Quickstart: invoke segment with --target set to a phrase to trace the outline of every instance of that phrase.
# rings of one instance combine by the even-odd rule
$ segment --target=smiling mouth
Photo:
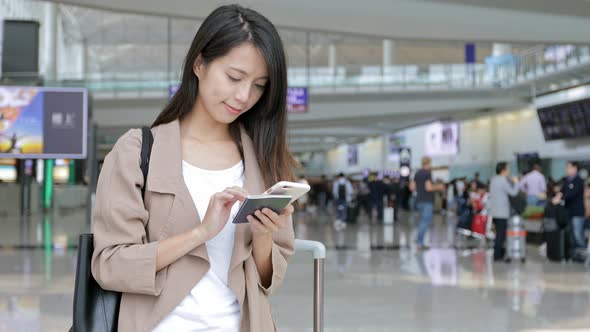
[[[241,113],[241,110],[234,108],[225,103],[224,104],[224,105],[228,111],[232,113],[237,114]]]

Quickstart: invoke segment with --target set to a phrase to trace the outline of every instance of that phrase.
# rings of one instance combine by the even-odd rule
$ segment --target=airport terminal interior
[[[459,332],[466,331],[570,332],[590,331],[590,10],[589,0],[438,0],[300,1],[244,0],[237,3],[267,17],[277,29],[286,55],[286,147],[297,162],[293,181],[310,189],[293,204],[294,251],[280,285],[269,298],[276,331],[370,332],[375,331]],[[228,1],[200,0],[70,0],[58,1],[0,0],[0,287],[0,332],[91,331],[74,326],[76,286],[80,277],[80,235],[92,232],[94,222],[105,223],[104,213],[95,213],[99,203],[124,185],[100,181],[101,173],[139,175],[140,170],[121,170],[107,157],[121,137],[133,128],[152,125],[162,110],[186,92],[181,85],[185,59],[195,35],[211,12]],[[234,329],[187,326],[163,329],[173,331],[238,331]],[[152,206],[143,231],[151,230],[148,220],[167,213]],[[138,236],[139,242],[116,244],[147,249],[149,238]],[[126,181],[126,192],[139,197],[141,189]],[[218,279],[228,291],[231,287],[226,275]],[[130,231],[117,224],[106,232]],[[152,195],[164,203],[165,190]],[[219,170],[201,169],[212,177]],[[181,257],[177,264],[200,257]],[[255,231],[246,224],[231,227]],[[280,256],[272,249],[272,265]],[[211,250],[212,241],[198,245]],[[119,151],[118,159],[133,160]],[[237,112],[226,104],[227,113]]]

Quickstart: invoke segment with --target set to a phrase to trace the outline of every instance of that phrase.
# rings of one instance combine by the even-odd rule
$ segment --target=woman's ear
[[[193,65],[193,71],[195,75],[198,79],[200,79],[202,74],[204,65],[203,62],[202,56],[203,55],[199,54],[196,59]]]

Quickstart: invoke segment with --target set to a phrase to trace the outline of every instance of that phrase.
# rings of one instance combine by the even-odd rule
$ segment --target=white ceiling
[[[468,41],[501,41],[535,43],[590,43],[590,2],[583,0],[391,0],[342,1],[337,0],[247,0],[236,2],[257,10],[271,19],[277,26],[299,29],[306,29],[384,37],[396,39],[457,40]],[[203,19],[215,8],[228,1],[195,0],[66,0],[61,2],[105,9],[136,13],[154,14]]]

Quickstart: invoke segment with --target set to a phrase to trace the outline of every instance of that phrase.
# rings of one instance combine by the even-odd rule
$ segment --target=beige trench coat
[[[140,168],[141,130],[133,129],[120,138],[105,160],[98,182],[95,208],[93,213],[94,251],[92,262],[92,274],[103,288],[122,292],[119,320],[119,331],[150,331],[172,311],[189,293],[210,267],[206,247],[202,244],[164,269],[156,272],[156,254],[159,241],[167,237],[190,230],[200,222],[195,205],[183,179],[179,121],[175,121],[152,128],[154,142],[152,150],[144,202],[141,195],[144,180]],[[281,283],[287,268],[287,261],[294,251],[294,236],[291,218],[287,227],[273,234],[272,259],[273,272],[271,285],[267,288],[263,287],[252,255],[252,235],[248,224],[240,224],[236,226],[235,241],[228,276],[228,285],[236,295],[241,309],[240,332],[258,332],[275,331],[269,300],[269,296]],[[266,189],[250,138],[242,128],[242,141],[245,163],[245,189],[252,194],[260,194]]]

